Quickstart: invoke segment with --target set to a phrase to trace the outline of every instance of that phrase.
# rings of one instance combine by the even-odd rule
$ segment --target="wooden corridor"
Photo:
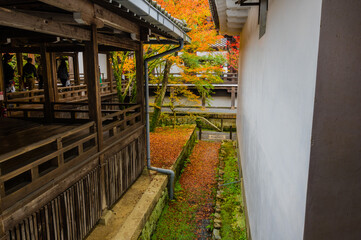
[[[173,18],[154,2],[142,0],[139,6],[130,1],[120,4],[115,1],[101,0],[28,0],[24,1],[0,1],[0,51],[3,56],[3,64],[0,64],[0,107],[7,107],[7,116],[2,112],[0,123],[0,240],[82,239],[89,233],[105,211],[114,204],[140,175],[145,165],[145,124],[143,43],[152,41],[156,43],[160,41],[176,44],[181,40],[190,41],[183,28],[184,24]],[[22,53],[35,54],[41,57],[42,73],[44,81],[44,89],[9,93],[5,91],[10,80],[5,78],[4,71],[6,65],[11,61],[9,53],[16,58],[17,74],[22,75]],[[111,51],[130,51],[136,60],[135,89],[137,94],[132,102],[121,103],[117,101],[116,88],[110,55]],[[74,68],[73,79],[70,87],[58,87],[57,60],[58,56],[71,56],[74,66],[79,66],[78,55],[83,57],[84,76],[80,77],[79,69]],[[106,78],[100,84],[99,53],[106,54]],[[138,14],[153,13],[145,17]],[[17,90],[22,89],[20,82]]]

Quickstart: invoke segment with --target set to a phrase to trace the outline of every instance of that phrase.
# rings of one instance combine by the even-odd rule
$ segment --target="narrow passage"
[[[214,211],[213,209],[214,201],[217,168],[219,160],[219,150],[222,143],[214,142],[199,141],[195,146],[193,151],[184,168],[181,176],[175,187],[175,199],[171,201],[169,205],[166,206],[158,223],[157,228],[151,239],[211,239],[211,231],[209,231],[211,215]]]

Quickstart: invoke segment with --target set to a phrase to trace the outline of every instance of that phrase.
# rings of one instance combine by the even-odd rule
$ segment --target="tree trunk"
[[[164,99],[167,88],[169,77],[170,69],[172,64],[170,60],[167,59],[165,65],[165,69],[164,69],[162,82],[161,89],[160,93],[158,94],[154,102],[154,109],[152,119],[150,126],[150,131],[153,132],[157,126],[159,121],[159,118],[161,113],[161,109],[163,104]]]

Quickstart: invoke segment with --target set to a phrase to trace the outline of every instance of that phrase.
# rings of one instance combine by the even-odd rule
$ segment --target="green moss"
[[[175,240],[173,239],[182,240],[197,239],[195,232],[196,228],[195,215],[195,209],[189,205],[186,201],[171,201],[171,203],[165,207],[162,213],[156,229],[152,236],[151,240],[157,240],[161,239],[166,240]],[[175,197],[178,198],[182,197],[183,193],[183,190],[178,181],[175,187]]]
[[[168,190],[167,188],[163,191],[162,196],[159,200],[152,213],[144,227],[140,236],[138,239],[141,240],[147,240],[151,239],[151,236],[157,225],[156,225],[158,220],[161,215],[162,211],[164,207],[168,201],[169,200],[168,195]]]
[[[241,188],[239,183],[232,183],[234,184],[225,185],[223,188],[223,194],[224,200],[221,205],[221,210],[222,224],[221,233],[222,239],[231,240],[235,239],[246,240],[246,228],[243,202],[242,199],[242,193]],[[221,151],[221,156],[224,161],[224,172],[223,179],[225,184],[228,183],[234,182],[239,180],[238,164],[235,150],[233,146],[233,142],[226,142],[222,144]]]

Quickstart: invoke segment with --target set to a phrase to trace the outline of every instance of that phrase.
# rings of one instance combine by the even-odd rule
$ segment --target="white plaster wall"
[[[322,0],[271,0],[268,13],[266,34],[259,40],[258,13],[258,7],[252,7],[249,17],[241,35],[241,49],[239,78],[240,93],[238,99],[238,113],[237,126],[247,205],[252,238],[254,240],[302,240],[303,236],[310,150],[317,63],[321,8]]]
[[[98,54],[98,62],[99,60],[100,70],[103,75],[104,73],[104,78],[107,79],[107,61],[106,54]],[[83,53],[81,52],[78,53],[79,65],[79,72],[80,74],[84,74],[84,66],[83,61],[84,63],[83,57]]]

